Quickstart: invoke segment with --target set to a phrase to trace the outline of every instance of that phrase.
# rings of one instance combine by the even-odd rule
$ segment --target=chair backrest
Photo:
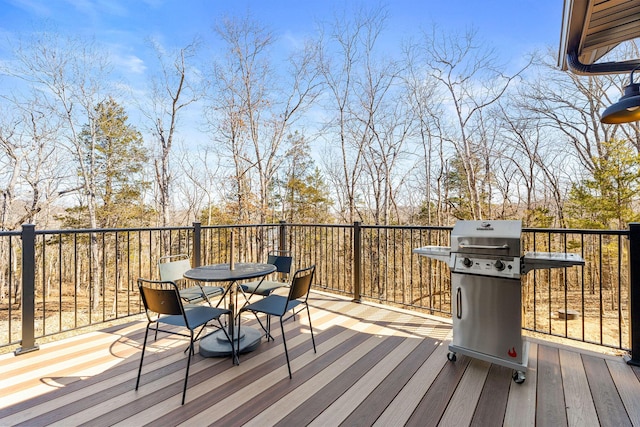
[[[293,259],[289,254],[291,252],[284,250],[273,250],[269,252],[267,262],[268,263],[276,266],[276,272],[281,273],[290,273]]]
[[[184,315],[184,311],[177,285],[171,281],[158,281],[139,278],[137,281],[145,309],[149,316],[149,311],[160,314],[171,315]]]
[[[179,254],[177,255],[172,255],[164,256],[159,259],[158,266],[161,281],[178,281],[184,279],[183,274],[191,268],[191,262],[187,254]]]
[[[302,269],[297,270],[293,277],[289,292],[288,300],[290,301],[303,298],[306,301],[308,294],[310,290],[315,269],[315,265]]]

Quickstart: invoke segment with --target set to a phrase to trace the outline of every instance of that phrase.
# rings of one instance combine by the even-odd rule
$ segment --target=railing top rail
[[[192,230],[194,226],[178,226],[174,227],[146,227],[124,228],[109,228],[87,229],[72,229],[50,230],[36,230],[35,232],[40,235],[47,234],[47,235],[54,234],[77,234],[115,232],[138,232],[161,231],[184,230]],[[20,231],[14,232],[19,235]]]
[[[281,223],[276,223],[250,224],[235,224],[231,225],[227,224],[223,225],[203,225],[201,229],[224,228],[244,228],[267,227],[277,227],[281,226],[294,227],[316,227],[339,228],[352,228],[354,224],[321,224],[299,223]]]
[[[276,227],[282,225],[279,223],[264,223],[262,224],[229,224],[207,225],[202,225],[201,228],[204,229],[216,229],[237,228],[248,228],[271,227]],[[294,224],[287,223],[286,226],[290,226]]]
[[[599,229],[579,229],[557,228],[523,228],[521,232],[536,233],[550,233],[573,234],[579,234],[602,235],[610,235],[629,236],[629,230],[615,230],[607,229],[609,230]]]
[[[321,224],[323,223],[311,224],[307,223],[305,224],[301,223],[295,224],[291,224],[287,223],[283,225],[301,227],[316,227],[337,228],[353,228],[353,224]]]
[[[421,230],[435,230],[450,231],[454,228],[451,226],[438,226],[408,225],[361,225],[361,228],[366,229],[366,228],[389,229],[400,229]]]

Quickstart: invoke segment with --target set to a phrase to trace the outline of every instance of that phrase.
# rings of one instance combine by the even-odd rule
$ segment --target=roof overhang
[[[627,73],[640,65],[640,59],[616,62],[597,62],[605,55],[621,43],[640,37],[640,0],[564,0],[563,16],[558,65],[563,71],[570,70],[578,74],[598,74]]]

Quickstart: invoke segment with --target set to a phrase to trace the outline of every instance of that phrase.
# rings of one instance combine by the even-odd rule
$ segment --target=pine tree
[[[612,140],[602,144],[603,154],[594,161],[594,169],[593,176],[574,184],[570,192],[566,210],[569,218],[570,227],[605,229],[605,228],[626,229],[628,222],[640,221],[640,214],[633,209],[640,191],[640,155],[631,147],[623,141]]]
[[[285,155],[285,160],[278,177],[272,187],[273,201],[272,205],[279,213],[280,217],[290,223],[326,223],[329,216],[330,202],[328,189],[320,170],[315,164],[310,155],[310,147],[308,142],[297,133],[288,136],[287,140],[289,147]]]
[[[142,135],[130,124],[124,108],[113,99],[109,99],[96,105],[93,138],[92,140],[91,123],[84,126],[80,139],[86,148],[85,155],[91,167],[97,205],[98,226],[103,228],[147,225],[149,216],[148,210],[142,199],[145,188],[149,187],[149,182],[144,180],[142,172],[145,163],[148,159],[144,149]],[[63,219],[66,225],[77,227],[88,226],[88,220],[83,213],[87,210],[82,206],[67,209],[66,215]]]

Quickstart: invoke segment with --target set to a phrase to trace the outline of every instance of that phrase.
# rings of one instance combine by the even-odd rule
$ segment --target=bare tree
[[[221,185],[225,178],[220,169],[219,160],[210,146],[204,146],[199,151],[199,155],[195,157],[184,154],[179,160],[182,180],[178,180],[177,188],[182,200],[187,203],[187,208],[184,214],[184,222],[202,219],[205,224],[212,224],[214,217],[213,209],[216,202],[223,198],[225,185]]]
[[[372,93],[376,82],[370,81],[368,86],[366,76],[358,75],[365,72],[367,55],[371,56],[375,41],[381,30],[387,15],[385,10],[380,8],[369,10],[357,9],[353,14],[345,12],[336,18],[329,28],[321,33],[319,44],[321,48],[319,59],[319,67],[329,94],[325,106],[325,110],[328,116],[324,129],[331,135],[335,135],[336,141],[328,141],[331,152],[337,149],[337,155],[331,154],[323,159],[329,178],[337,192],[338,203],[343,219],[350,223],[363,217],[358,213],[358,201],[363,199],[358,194],[359,185],[364,185],[361,180],[365,150],[372,140],[372,102],[379,102],[378,93]],[[368,116],[366,111],[367,103],[369,107]],[[388,85],[388,79],[382,85]],[[359,94],[364,97],[359,101]]]
[[[355,103],[349,106],[353,126],[351,135],[357,144],[362,144],[362,156],[365,174],[369,176],[366,183],[360,182],[359,188],[365,199],[371,197],[372,201],[369,210],[372,214],[374,224],[389,224],[390,220],[398,221],[399,214],[397,208],[396,198],[399,194],[398,188],[404,182],[403,172],[408,172],[401,163],[405,156],[405,145],[411,133],[413,124],[410,115],[407,111],[408,106],[401,97],[400,63],[387,55],[376,54],[377,40],[384,28],[386,14],[381,9],[364,21],[360,38],[363,64],[360,72],[352,76],[356,90],[354,96]]]
[[[151,132],[157,142],[158,156],[154,161],[155,178],[158,191],[157,204],[160,214],[161,226],[167,226],[171,224],[173,174],[170,160],[180,116],[185,108],[199,100],[204,94],[203,80],[197,74],[189,62],[196,56],[198,41],[194,42],[185,47],[168,52],[156,41],[151,41],[159,65],[158,72],[151,80],[150,103],[141,109],[151,124]]]
[[[110,69],[106,55],[90,41],[78,38],[63,38],[54,33],[44,33],[35,36],[25,44],[21,42],[13,51],[15,60],[5,72],[13,77],[21,80],[38,94],[37,103],[44,116],[53,115],[62,127],[60,131],[61,141],[73,156],[88,213],[90,228],[97,228],[96,199],[96,139],[95,106],[105,98],[105,89]],[[91,235],[91,255],[93,272],[97,273],[91,282],[93,303],[96,308],[100,300],[101,281],[99,248],[96,235]],[[88,141],[80,136],[83,130],[87,131]]]
[[[565,143],[572,149],[566,153],[577,161],[585,171],[593,172],[596,161],[603,153],[601,142],[612,140],[623,129],[628,129],[621,126],[608,126],[600,123],[600,113],[607,105],[609,94],[616,88],[622,86],[622,77],[614,75],[600,76],[582,76],[557,70],[555,66],[555,53],[549,52],[541,61],[538,68],[539,72],[535,78],[530,78],[520,89],[520,101],[518,105],[519,110],[527,113],[532,117],[540,120],[541,125],[553,131],[559,142]]]
[[[625,76],[615,75],[596,75],[582,76],[557,70],[555,66],[555,52],[548,51],[536,68],[537,74],[528,79],[519,89],[516,109],[528,117],[529,123],[533,123],[550,143],[546,149],[535,154],[533,160],[545,178],[545,188],[548,189],[556,207],[555,212],[560,226],[566,226],[564,206],[569,189],[586,179],[590,179],[597,172],[602,159],[606,159],[608,155],[606,144],[610,141],[616,140],[631,144],[638,150],[638,124],[612,126],[600,124],[600,112],[612,102],[611,94],[616,92],[624,85]],[[635,45],[630,45],[629,49],[635,49]]]
[[[58,135],[57,123],[38,110],[37,105],[31,102],[24,104],[13,99],[11,112],[3,115],[0,121],[13,120],[13,126],[0,125],[0,151],[5,159],[11,164],[11,177],[3,193],[2,220],[3,229],[16,230],[22,223],[33,223],[37,218],[42,225],[46,225],[51,219],[49,215],[39,215],[43,210],[47,214],[49,208],[61,197],[69,193],[77,191],[78,187],[73,187],[69,176],[75,173],[66,166],[69,162],[63,161],[65,153],[58,149],[56,143]],[[21,209],[11,208],[15,201],[17,184],[21,186],[20,197]]]
[[[258,222],[264,222],[268,216],[270,187],[282,160],[285,139],[292,126],[318,95],[318,84],[314,66],[315,46],[307,42],[301,52],[294,53],[289,59],[289,68],[285,74],[279,76],[272,66],[271,48],[276,40],[271,32],[250,18],[227,19],[221,21],[215,29],[226,45],[225,60],[214,63],[213,82],[214,90],[211,97],[208,119],[221,154],[230,160],[234,178],[233,198],[237,201],[239,221],[247,221],[248,205],[253,199],[251,189],[255,185],[259,189],[256,199]]]
[[[441,137],[452,146],[464,178],[465,193],[470,197],[469,214],[472,218],[482,218],[486,213],[486,207],[490,206],[489,194],[483,193],[490,178],[487,174],[489,168],[487,153],[491,153],[492,137],[490,130],[484,123],[488,118],[490,108],[504,95],[510,85],[530,65],[527,64],[513,75],[504,75],[493,50],[482,46],[475,30],[470,30],[462,35],[451,35],[441,31],[434,26],[430,33],[424,33],[425,64],[429,70],[429,78],[437,82],[441,99],[453,116],[452,120],[444,123],[441,129],[445,132]],[[479,176],[480,171],[485,175]]]
[[[425,78],[424,65],[420,58],[420,46],[415,43],[407,43],[403,48],[404,59],[406,66],[402,77],[403,81],[405,102],[408,106],[414,124],[412,138],[417,146],[416,153],[418,159],[417,163],[422,166],[415,178],[417,203],[412,203],[412,206],[421,205],[421,212],[418,213],[419,221],[429,224],[445,224],[444,209],[447,205],[444,202],[444,184],[446,160],[444,156],[444,142],[442,138],[443,133],[441,129],[442,103],[438,96],[437,84],[434,80]]]
[[[567,151],[557,144],[557,135],[549,131],[539,119],[530,116],[515,105],[504,105],[500,104],[500,126],[504,131],[502,135],[506,144],[501,157],[512,166],[513,172],[503,175],[503,181],[515,181],[517,176],[521,177],[518,185],[513,189],[521,196],[515,201],[511,200],[511,204],[519,204],[524,198],[524,210],[525,224],[532,226],[548,227],[553,226],[565,226],[563,205],[568,186],[569,178],[562,162],[567,155]],[[510,100],[517,103],[517,99]],[[519,194],[523,190],[525,195]]]

